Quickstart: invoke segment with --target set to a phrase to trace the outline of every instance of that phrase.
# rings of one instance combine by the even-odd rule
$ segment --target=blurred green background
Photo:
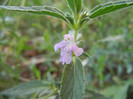
[[[52,17],[16,12],[4,10],[0,10],[0,91],[11,87],[19,84],[20,83],[25,82],[36,79],[41,80],[46,80],[51,81],[51,76],[56,82],[60,82],[64,65],[63,67],[58,60],[60,56],[59,51],[55,53],[53,48],[55,44],[59,42],[63,39],[63,35],[70,32],[70,29],[65,22]],[[86,24],[86,26],[79,32],[82,33],[82,42],[78,45],[83,48],[85,52],[92,56],[89,58],[85,58],[84,56],[80,56],[85,67],[86,83],[86,89],[96,90],[106,96],[112,97],[112,99],[133,99],[133,12],[132,8],[128,8],[128,9],[117,11],[103,16],[95,19]],[[29,6],[40,5],[38,6],[46,5],[53,6],[59,8],[64,11],[69,11],[66,0],[5,0],[1,0],[0,4],[20,6]],[[98,4],[108,2],[112,0],[84,0],[84,8],[88,10]]]

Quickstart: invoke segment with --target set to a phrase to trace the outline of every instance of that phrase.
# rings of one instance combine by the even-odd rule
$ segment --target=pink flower
[[[61,55],[60,53],[61,56],[59,61],[62,62],[63,66],[66,62],[66,64],[70,64],[70,63],[72,60],[72,53],[73,51],[75,55],[78,56],[79,56],[84,52],[82,48],[77,47],[76,43],[75,42],[73,37],[69,34],[65,34],[64,36],[64,40],[54,46],[55,51],[59,50],[60,48],[61,50]]]

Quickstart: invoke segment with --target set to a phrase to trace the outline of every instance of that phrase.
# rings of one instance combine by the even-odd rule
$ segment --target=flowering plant
[[[1,4],[0,8],[10,10],[22,12],[26,12],[30,13],[47,15],[55,17],[60,19],[66,22],[70,28],[71,29],[74,31],[74,36],[73,36],[70,34],[66,34],[64,35],[64,39],[59,43],[54,46],[55,51],[59,50],[60,48],[61,52],[59,61],[62,62],[63,65],[66,64],[64,68],[64,70],[62,78],[60,90],[57,88],[53,88],[55,89],[51,94],[44,97],[43,96],[39,96],[39,94],[37,98],[42,99],[48,99],[48,97],[56,93],[59,93],[59,95],[57,95],[57,97],[59,96],[60,99],[83,99],[85,91],[85,87],[84,83],[85,79],[84,74],[84,68],[80,59],[78,56],[82,55],[84,52],[84,50],[83,49],[78,47],[76,43],[77,41],[77,36],[80,30],[83,29],[83,28],[88,21],[100,16],[108,13],[114,11],[129,7],[133,5],[133,1],[126,1],[112,2],[98,5],[91,10],[89,11],[83,8],[83,0],[67,0],[67,2],[71,11],[71,13],[65,13],[58,9],[54,7],[48,6],[2,6]],[[43,88],[45,85],[43,82],[39,81],[33,81],[26,83],[14,88],[1,92],[0,94],[5,95],[18,95],[18,93],[21,93],[21,95],[28,95],[36,92],[37,93],[43,90]],[[101,99],[109,99],[104,97]],[[91,99],[94,99],[92,94],[92,96]],[[24,90],[28,90],[27,92]],[[73,54],[74,52],[74,56]]]

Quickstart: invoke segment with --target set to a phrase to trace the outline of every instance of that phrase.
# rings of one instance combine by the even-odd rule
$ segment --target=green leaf
[[[47,15],[56,17],[57,18],[64,20],[64,21],[68,22],[68,21],[65,17],[64,13],[56,8],[48,6],[24,6],[26,7],[18,6],[0,6],[0,8],[1,8],[14,11],[25,12],[37,14]]]
[[[120,86],[114,85],[107,88],[101,93],[103,93],[108,96],[110,96],[114,99],[126,99],[127,95],[127,92],[129,87],[129,83],[125,83],[127,84]]]
[[[87,57],[91,58],[92,57],[85,52],[83,52],[83,56],[84,55]]]
[[[72,64],[68,65],[66,65],[63,73],[62,82],[60,94],[60,98],[63,99],[83,99],[84,89],[84,69],[79,58],[75,58],[73,64],[72,66]]]
[[[41,4],[40,0],[31,0],[33,1],[35,5],[41,5],[42,3]]]
[[[71,15],[68,13],[66,13],[66,17],[73,26],[74,22],[72,15]]]
[[[39,81],[35,80],[33,81],[29,81],[31,82],[21,84],[17,86],[6,90],[1,92],[0,95],[10,95],[19,96],[28,95],[33,93],[38,92],[44,89],[45,85],[42,81]]]
[[[18,84],[18,80],[16,79],[10,78],[12,77],[7,78],[7,76],[1,76],[0,79],[0,91],[4,89],[6,89],[17,84]],[[0,99],[1,99],[1,98],[0,97]]]
[[[41,73],[37,68],[35,64],[32,68],[32,70],[34,73],[37,79],[40,80],[41,78]]]
[[[21,37],[19,41],[18,39],[18,44],[16,48],[16,51],[17,55],[20,55],[24,49],[26,45],[27,38],[26,37],[22,37],[22,39]]]
[[[86,93],[88,97],[86,98],[89,99],[110,99],[112,98],[105,97],[105,96],[91,90],[86,90]]]
[[[69,6],[74,13],[79,13],[82,7],[82,0],[67,0],[67,1],[69,5]]]
[[[0,4],[3,4],[5,1],[6,0],[0,0]]]
[[[115,2],[109,3],[99,5],[95,7],[89,12],[89,16],[90,18],[94,18],[100,16],[114,11],[119,10],[123,8],[127,8],[128,7],[133,6],[133,1],[120,1],[118,2],[119,1]]]
[[[6,73],[7,74],[14,77],[18,78],[20,76],[20,72],[13,68],[11,68],[11,66],[5,63],[5,62],[1,57],[0,59],[0,66]]]

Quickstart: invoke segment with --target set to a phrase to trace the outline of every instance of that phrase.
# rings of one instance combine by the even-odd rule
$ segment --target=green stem
[[[75,14],[77,15],[74,15],[74,28],[76,31],[79,27],[79,23],[80,17],[79,19],[79,14]]]
[[[75,31],[74,35],[75,43],[77,40],[78,30],[80,29],[79,25],[80,19],[80,14],[76,14],[75,16],[74,14],[74,33]]]
[[[77,40],[78,30],[74,30],[75,33],[74,34],[75,43]]]
[[[58,89],[57,89],[50,94],[46,96],[39,98],[40,99],[47,99],[52,96],[56,94],[58,91]]]

